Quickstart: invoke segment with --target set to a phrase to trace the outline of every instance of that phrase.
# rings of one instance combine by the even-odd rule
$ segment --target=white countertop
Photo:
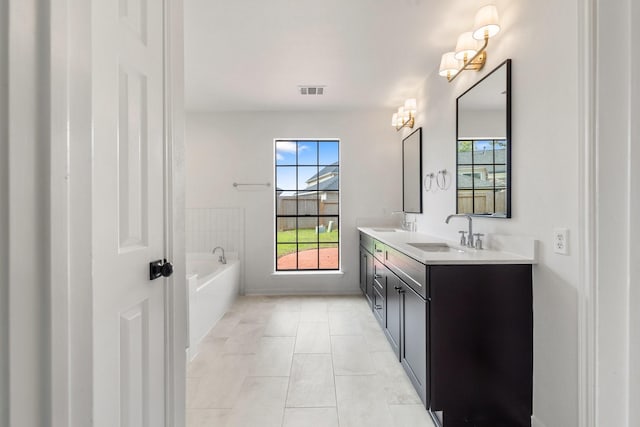
[[[401,230],[395,231],[375,231],[376,227],[358,227],[358,230],[387,245],[425,264],[447,264],[451,265],[472,264],[537,264],[536,259],[534,255],[529,256],[503,251],[488,249],[478,250],[461,246],[453,242],[421,233]],[[446,243],[450,246],[459,249],[464,252],[453,251],[445,252],[429,252],[421,250],[410,245],[407,243]],[[387,227],[379,227],[383,228],[390,229]]]

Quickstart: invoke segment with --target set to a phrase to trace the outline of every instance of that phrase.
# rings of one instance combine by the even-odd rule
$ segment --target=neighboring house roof
[[[321,177],[325,175],[335,173],[339,173],[339,169],[338,162],[335,162],[330,165],[325,167],[306,181],[308,183],[310,183],[316,181]]]
[[[339,176],[334,176],[329,179],[316,183],[307,187],[300,192],[313,191],[320,191],[335,190],[339,190]]]
[[[476,164],[490,164],[494,163],[493,155],[494,151],[488,150],[479,150],[473,152],[473,162]],[[467,151],[465,152],[458,152],[458,164],[470,164],[472,160],[472,151]],[[499,149],[495,151],[495,163],[498,164],[502,163],[502,164],[506,163],[506,149]]]

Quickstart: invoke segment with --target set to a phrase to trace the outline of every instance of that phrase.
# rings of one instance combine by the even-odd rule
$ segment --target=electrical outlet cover
[[[568,247],[569,243],[568,238],[568,228],[555,228],[553,234],[553,248],[555,253],[566,255],[568,254]]]

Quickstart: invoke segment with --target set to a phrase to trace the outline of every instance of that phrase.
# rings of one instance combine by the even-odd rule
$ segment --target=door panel
[[[386,319],[385,332],[391,344],[398,359],[400,355],[400,338],[401,304],[400,295],[395,288],[400,286],[400,282],[399,278],[389,271],[387,275],[386,292]]]
[[[427,341],[426,343],[427,325],[427,303],[407,285],[402,282],[404,293],[402,293],[403,307],[402,313],[403,317],[402,328],[402,336],[401,361],[414,385],[418,390],[423,403],[427,404],[426,399]]]
[[[94,426],[156,427],[164,425],[165,405],[164,395],[165,387],[165,279],[149,281],[149,261],[165,258],[164,181],[164,119],[163,2],[143,0],[92,1],[92,105],[94,165],[93,170],[93,314]]]

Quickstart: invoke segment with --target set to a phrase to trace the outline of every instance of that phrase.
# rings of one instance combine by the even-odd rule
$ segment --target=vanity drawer
[[[373,254],[374,250],[374,239],[366,234],[360,232],[360,244],[364,249]]]
[[[376,240],[374,240],[374,251],[373,253],[376,258],[382,262],[386,261],[385,260],[385,252],[386,246],[382,243]]]
[[[430,294],[427,288],[427,283],[426,266],[410,257],[390,247],[385,247],[385,265],[412,288],[413,290],[424,298],[429,298]]]

